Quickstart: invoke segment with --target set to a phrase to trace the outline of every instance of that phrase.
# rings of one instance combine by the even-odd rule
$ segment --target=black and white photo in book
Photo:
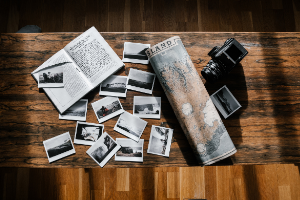
[[[83,122],[79,122],[78,120],[76,127],[74,141],[75,144],[92,145],[100,138],[103,133],[104,127],[104,125],[100,124],[89,123]]]
[[[38,88],[51,87],[64,87],[63,76],[63,66],[61,66],[67,63],[59,63],[52,67],[48,67],[40,71],[39,70],[38,76],[39,74],[38,84]]]
[[[167,157],[169,157],[170,148],[173,134],[173,129],[157,126],[152,125],[149,142],[148,146],[147,153],[159,155]]]
[[[43,140],[44,147],[46,151],[49,162],[50,163],[75,153],[75,151],[69,132],[67,132],[57,136],[44,141]]]
[[[115,155],[115,161],[124,161],[139,162],[143,162],[143,151],[144,139],[140,139],[139,142],[136,142],[130,139],[124,138],[116,138],[116,141],[121,147],[117,152]]]
[[[105,131],[100,138],[88,149],[86,153],[99,165],[102,167],[109,161],[109,159],[122,147],[114,141]]]
[[[88,100],[89,99],[82,99],[80,100],[68,109],[62,114],[59,114],[59,119],[70,120],[82,121],[86,121],[87,106]]]
[[[100,90],[99,95],[111,96],[122,97],[126,97],[127,87],[126,89],[127,80],[127,76],[119,76],[113,75],[109,77],[104,81],[102,82],[100,86]]]
[[[213,94],[211,95],[211,99],[214,104],[221,113],[225,119],[227,118],[240,108],[241,106],[240,104],[225,85]]]
[[[104,98],[99,100],[91,104],[95,113],[99,123],[101,123],[110,119],[124,112],[124,111],[120,102],[118,98],[116,97],[106,97]]]
[[[133,115],[125,111],[123,114],[121,114],[114,128],[114,130],[132,139],[137,142],[138,142],[147,124],[147,121],[145,121],[136,116]]]
[[[125,42],[124,45],[123,57],[122,61],[125,62],[135,63],[142,64],[149,64],[149,60],[145,52],[149,47],[150,49],[150,44],[135,43],[129,42]]]
[[[156,75],[153,73],[143,71],[131,68],[129,72],[127,86],[127,88],[133,90],[149,94],[152,94],[154,84]]]
[[[133,115],[137,116],[141,118],[147,118],[160,119],[161,111],[161,97],[157,97],[139,96],[134,96]]]

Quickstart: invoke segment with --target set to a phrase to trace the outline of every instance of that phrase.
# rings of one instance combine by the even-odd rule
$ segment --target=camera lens
[[[220,67],[218,63],[213,61],[214,60],[210,60],[206,66],[206,68],[205,66],[201,72],[202,76],[208,81],[210,82],[214,82],[219,79],[222,75],[222,71],[220,71]]]

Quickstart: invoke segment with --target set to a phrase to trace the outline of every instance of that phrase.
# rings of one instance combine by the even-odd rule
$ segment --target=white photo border
[[[65,133],[59,135],[44,141],[43,142],[44,147],[49,161],[49,163],[51,163],[58,160],[68,156],[76,153],[71,137],[69,132],[65,132]],[[63,153],[57,155],[51,158],[49,157],[48,152],[48,148],[46,147],[46,143],[56,138],[62,137],[64,135],[68,135],[71,143],[72,145],[72,150],[67,151]]]
[[[131,68],[129,72],[128,78],[127,81],[126,86],[128,89],[136,91],[141,92],[148,94],[152,94],[153,93],[153,89],[156,77],[156,74],[154,73],[144,71],[135,69],[133,68]],[[130,85],[128,83],[130,79],[130,72],[131,70],[135,70],[140,72],[141,73],[146,73],[154,75],[154,78],[152,84],[152,89],[150,90],[143,88],[138,87]]]
[[[125,93],[112,92],[102,91],[101,88],[103,82],[105,82],[105,79],[100,85],[99,95],[106,96],[121,97],[126,97],[127,92],[127,88],[128,76],[123,76],[111,75],[111,76],[106,79],[109,79],[111,77],[120,77],[124,78],[122,77],[126,78]]]
[[[80,99],[79,101],[74,104],[75,106],[76,104],[77,103],[81,101],[85,101],[86,102],[85,107],[85,115],[84,117],[72,116],[67,115],[59,114],[59,119],[65,120],[69,120],[82,121],[86,121],[87,109],[88,99]]]
[[[74,139],[74,144],[90,145],[93,145],[96,141],[95,142],[91,141],[88,141],[76,139],[78,124],[82,124],[91,125],[97,127],[102,127],[101,136],[99,138],[103,135],[104,127],[104,126],[105,125],[101,124],[90,123],[77,121],[75,132]]]
[[[159,126],[152,125],[151,130],[148,146],[147,153],[152,154],[158,155],[166,157],[169,157],[170,150],[172,141],[173,133],[174,130],[173,129]],[[150,147],[152,143],[152,134],[154,130],[155,132],[154,128],[157,127],[162,128],[169,129],[167,145],[166,149],[165,154],[161,154],[152,152],[150,152]]]
[[[144,96],[143,96],[134,96],[133,107],[133,115],[136,116],[140,117],[141,118],[157,119],[160,119],[161,117],[161,97]],[[152,99],[150,98],[156,99],[159,104],[160,108],[159,109],[159,114],[136,114],[135,111],[135,105],[136,105],[135,103],[137,98],[139,98]]]
[[[149,64],[149,57],[148,60],[142,60],[136,59],[124,58],[125,53],[126,45],[134,44],[138,44],[142,46],[142,45],[149,48],[152,46],[149,44],[138,43],[128,42],[124,42],[124,46],[123,55],[122,61],[126,63],[130,63],[143,64]],[[147,56],[146,53],[145,55]]]
[[[119,143],[122,141],[128,142],[130,143],[134,143],[136,145],[140,145],[142,148],[142,156],[141,158],[129,157],[124,158],[121,156],[117,156],[117,152],[116,151],[115,157],[115,161],[133,162],[143,162],[143,160],[144,152],[143,154],[144,148],[144,139],[140,139],[139,142],[136,142],[130,139],[126,138],[116,138],[116,142]],[[131,145],[127,145],[129,146],[124,146],[127,147],[131,147]],[[122,147],[121,143],[120,146]]]
[[[96,141],[96,143],[91,146],[86,152],[99,166],[103,168],[105,165],[111,158],[121,147],[107,132],[104,132],[100,138]],[[99,146],[98,143],[101,143],[101,137],[106,137],[104,136],[109,136],[117,145],[102,161],[100,164],[95,158],[94,160],[94,157],[90,154]]]
[[[122,105],[118,97],[105,97],[91,104],[93,108],[95,114],[99,123],[105,122],[106,121],[118,115],[122,114],[125,110],[124,110]],[[98,103],[107,99],[109,98],[113,99],[118,100],[119,103],[121,107],[121,109],[104,117],[100,119],[98,118],[97,111],[95,109],[94,105],[98,104]],[[111,102],[113,102],[112,100]]]

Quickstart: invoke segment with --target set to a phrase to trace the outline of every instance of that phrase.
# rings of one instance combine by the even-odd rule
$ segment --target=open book
[[[63,68],[63,87],[43,87],[45,92],[51,100],[59,112],[61,114],[79,100],[90,91],[100,84],[101,82],[125,65],[118,56],[94,27],[92,27],[76,38],[46,61],[42,65],[32,72],[32,75],[38,83],[40,83],[39,78],[42,77],[41,72],[51,71],[52,69]]]

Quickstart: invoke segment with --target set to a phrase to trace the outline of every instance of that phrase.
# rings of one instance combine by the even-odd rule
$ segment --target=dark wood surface
[[[222,45],[227,38],[234,37],[245,46],[249,53],[243,61],[241,66],[235,68],[225,79],[214,84],[204,83],[210,95],[225,84],[243,107],[227,119],[223,121],[237,149],[237,153],[222,163],[227,164],[300,163],[299,105],[300,89],[299,33],[101,33],[121,59],[124,41],[155,44],[174,35],[180,36],[199,73],[209,60],[207,53],[216,45]],[[0,41],[0,145],[0,167],[99,167],[85,152],[90,146],[75,145],[76,154],[49,164],[42,142],[59,134],[69,131],[72,138],[74,137],[76,121],[58,120],[58,113],[43,91],[39,90],[36,83],[30,73],[55,53],[81,33],[43,33],[41,34],[0,34]],[[115,162],[113,157],[105,167],[144,167],[167,166],[192,166],[197,164],[193,154],[158,81],[156,80],[152,96],[162,96],[162,115],[160,120],[153,120],[145,119],[148,124],[141,138],[145,139],[144,152],[144,163]],[[169,158],[159,156],[146,153],[150,134],[151,125],[159,125],[174,128],[174,135]],[[98,94],[99,89],[97,88],[86,96],[89,100],[87,118],[87,122],[98,123],[91,106],[91,103],[101,98]],[[132,113],[133,101],[133,96],[150,96],[145,94],[129,90],[126,98],[119,98],[125,110]],[[126,75],[131,67],[147,71],[153,72],[151,66],[126,63],[125,68],[118,71],[117,75]],[[125,137],[112,130],[118,118],[118,116],[104,123],[105,129],[113,138]]]

